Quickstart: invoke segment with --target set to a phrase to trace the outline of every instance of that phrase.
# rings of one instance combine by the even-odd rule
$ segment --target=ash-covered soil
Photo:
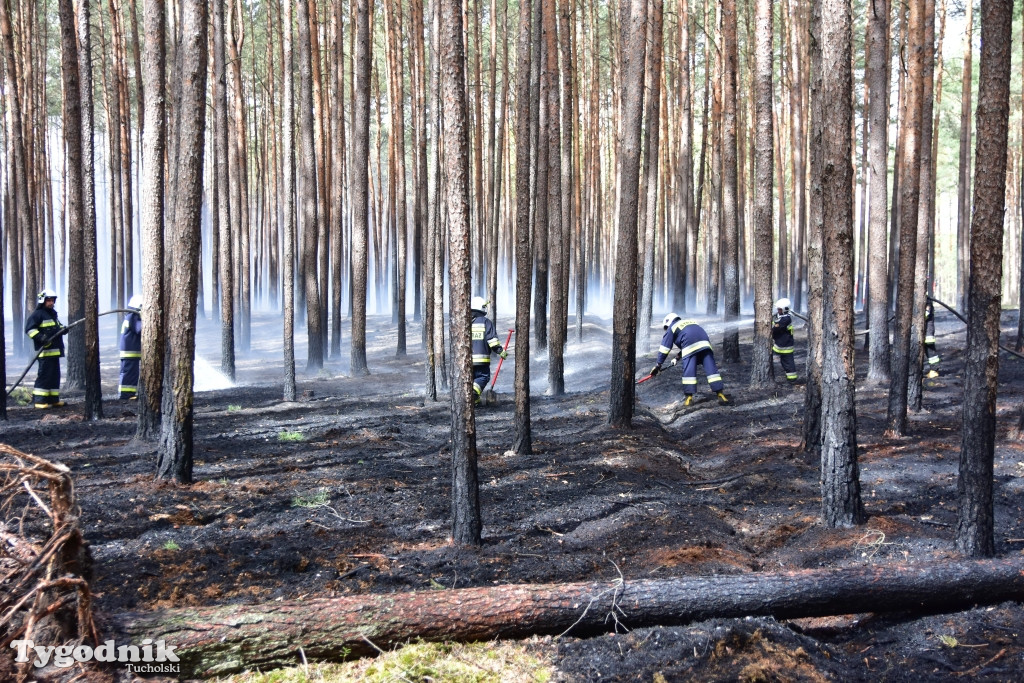
[[[514,356],[501,369],[498,404],[478,408],[477,419],[484,547],[471,551],[449,545],[450,463],[448,397],[425,401],[420,325],[409,324],[409,356],[397,358],[390,317],[370,317],[369,377],[348,376],[348,328],[341,354],[317,373],[304,373],[305,345],[297,344],[300,401],[281,402],[280,321],[269,315],[255,319],[253,349],[239,354],[237,385],[218,380],[219,326],[207,321],[200,331],[198,380],[205,389],[195,395],[195,485],[184,487],[153,482],[154,447],[134,440],[135,406],[115,400],[117,363],[104,363],[104,420],[82,422],[80,397],[69,393],[69,406],[47,413],[13,405],[0,440],[22,450],[62,462],[72,469],[95,564],[96,609],[105,612],[518,583],[652,578],[959,559],[954,547],[965,333],[959,320],[939,312],[937,332],[941,377],[926,381],[924,412],[910,414],[910,435],[897,441],[883,436],[888,388],[858,384],[857,409],[862,491],[869,521],[858,529],[830,530],[819,524],[818,464],[801,450],[804,382],[790,387],[779,373],[774,391],[748,390],[750,325],[741,336],[744,363],[720,366],[734,407],[720,407],[701,378],[696,405],[684,408],[678,367],[638,386],[635,430],[621,432],[607,427],[611,321],[587,318],[580,344],[570,323],[565,396],[545,396],[547,355],[535,352],[531,358],[533,455],[512,455]],[[873,680],[1018,680],[1024,667],[1024,608],[1010,603],[944,615],[857,615],[781,622],[763,618],[716,620],[684,627],[641,629],[588,639],[542,639],[558,666],[558,680]],[[1009,436],[1021,409],[1024,361],[1002,355],[995,463],[996,547],[1002,557],[1024,549],[1024,445]],[[103,357],[116,359],[116,338],[109,324]],[[17,378],[26,361],[8,357],[8,383]],[[797,329],[797,364],[803,376],[805,333]],[[721,324],[710,320],[706,325],[720,356]],[[1004,342],[1009,344],[1017,314],[1004,316]],[[859,381],[866,370],[867,354],[858,347]],[[644,375],[653,362],[652,352],[637,364]],[[651,331],[651,349],[657,348],[661,328]],[[497,325],[502,339],[512,320]]]

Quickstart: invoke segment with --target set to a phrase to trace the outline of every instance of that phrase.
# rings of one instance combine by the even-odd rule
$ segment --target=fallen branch
[[[476,641],[568,632],[577,637],[622,628],[683,624],[707,619],[760,615],[788,618],[871,612],[962,609],[974,605],[1024,599],[1024,557],[1006,559],[946,561],[913,565],[847,567],[834,569],[668,579],[536,585],[518,585],[357,596],[243,606],[237,605],[116,615],[106,624],[120,642],[139,642],[146,637],[175,646],[183,677],[222,675],[246,669],[293,665],[300,661],[300,650],[311,660],[331,660],[376,653],[376,648],[390,648],[415,638],[431,641]]]

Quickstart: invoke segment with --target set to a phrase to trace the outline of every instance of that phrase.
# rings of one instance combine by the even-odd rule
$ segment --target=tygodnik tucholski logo
[[[175,653],[176,646],[167,646],[163,640],[154,641],[147,638],[142,641],[141,645],[116,645],[114,640],[107,640],[101,645],[95,648],[88,645],[38,646],[31,640],[13,640],[9,646],[17,650],[15,661],[21,663],[29,662],[34,656],[33,665],[37,668],[42,668],[51,664],[59,668],[66,668],[78,663],[94,661],[125,663],[130,673],[179,673],[179,658]]]

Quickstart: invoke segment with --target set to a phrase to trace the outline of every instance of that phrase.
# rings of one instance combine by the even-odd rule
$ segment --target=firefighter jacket
[[[714,351],[706,331],[693,320],[676,319],[665,333],[662,339],[657,358],[657,365],[661,365],[672,350],[673,346],[677,346],[681,349],[680,358],[682,360],[702,350]]]
[[[33,341],[37,351],[42,350],[39,354],[39,358],[60,357],[64,355],[65,348],[63,336],[56,336],[64,327],[60,322],[56,310],[46,308],[45,303],[40,303],[26,321],[25,332]],[[45,340],[53,338],[49,343]]]
[[[794,351],[794,342],[792,318],[788,313],[780,315],[776,313],[773,317],[773,325],[771,331],[773,343],[772,351],[781,354],[792,354]]]
[[[134,311],[126,315],[122,324],[119,345],[120,359],[124,360],[137,359],[141,359],[141,342],[142,320],[139,312]]]
[[[497,333],[491,320],[487,318],[484,312],[477,310],[472,310],[472,361],[473,365],[484,364],[489,364],[491,352],[501,354],[502,347],[497,337]]]
[[[930,301],[925,309],[925,344],[935,345],[935,341],[934,332],[935,334],[934,307]]]

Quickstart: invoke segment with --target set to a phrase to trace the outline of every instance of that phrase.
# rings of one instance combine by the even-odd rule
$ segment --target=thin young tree
[[[637,299],[637,244],[638,200],[646,50],[647,0],[623,0],[619,10],[621,43],[620,62],[621,82],[619,92],[620,123],[617,134],[619,147],[618,172],[619,201],[613,313],[613,330],[609,422],[615,428],[631,428],[634,405],[635,384]]]
[[[809,88],[816,94],[809,98],[810,121],[814,124],[809,126],[810,172],[804,179],[809,181],[810,196],[807,205],[807,240],[806,263],[808,336],[807,347],[807,377],[805,393],[803,429],[803,447],[805,452],[820,457],[823,427],[823,345],[824,277],[823,251],[824,205],[827,200],[823,193],[824,135],[822,107],[825,101],[818,94],[822,87],[823,70],[821,64],[821,48],[810,51],[810,70],[808,80],[815,79]],[[794,261],[794,270],[799,269],[798,256]],[[816,13],[819,6],[815,3],[812,8]]]
[[[470,302],[471,288],[469,138],[461,0],[439,0],[444,138],[443,162],[446,178],[449,234],[450,326],[453,374],[451,388],[452,466],[452,540],[457,545],[479,546],[481,542],[481,522],[477,466],[476,427],[473,405]]]
[[[350,372],[354,375],[367,375],[366,336],[367,274],[367,244],[369,228],[369,198],[368,194],[369,172],[370,84],[371,71],[370,14],[372,10],[372,0],[357,0],[355,10],[355,66],[353,74],[353,122],[352,127],[353,147],[349,174],[352,190],[352,287],[351,291],[352,307]]]
[[[962,81],[958,167],[957,257],[957,289],[959,309],[967,313],[969,268],[971,212],[971,161],[970,156],[973,69],[973,54],[974,30],[973,11],[975,0],[967,0],[964,4],[966,19],[961,77]]]
[[[319,221],[317,195],[318,188],[313,93],[312,59],[310,41],[310,20],[308,3],[300,1],[297,5],[299,98],[298,128],[301,147],[297,172],[297,194],[300,207],[302,242],[302,259],[304,266],[304,286],[308,342],[307,353],[307,370],[313,371],[321,369],[324,363],[324,342],[317,268],[318,256]]]
[[[530,325],[532,270],[530,215],[530,179],[531,157],[530,134],[530,97],[532,0],[520,0],[515,101],[516,107],[515,138],[516,142],[515,233],[516,277],[516,320],[515,357],[520,360],[515,364],[515,408],[513,450],[520,455],[532,454],[531,418],[529,389]]]
[[[546,216],[547,220],[546,241],[537,245],[549,254],[547,295],[550,302],[550,316],[548,320],[548,394],[556,396],[564,393],[564,355],[567,307],[567,301],[563,292],[563,261],[566,257],[563,251],[561,200],[562,194],[560,105],[561,95],[559,73],[555,1],[543,2],[543,18],[544,62],[542,72],[542,90],[546,93],[541,106],[546,108],[546,137],[541,136],[547,145],[547,180],[545,196],[539,197],[537,201],[546,202]]]
[[[923,371],[925,355],[924,350],[927,298],[932,291],[929,287],[930,241],[932,218],[933,195],[930,169],[933,165],[932,152],[934,89],[935,0],[925,0],[923,35],[925,54],[922,63],[922,98],[920,128],[920,160],[918,213],[913,224],[909,227],[917,231],[917,252],[914,267],[914,286],[913,293],[914,307],[911,331],[908,384],[908,408],[916,412],[923,409]]]
[[[32,214],[29,199],[27,161],[26,161],[22,97],[20,93],[11,15],[6,2],[0,1],[0,35],[4,56],[4,89],[7,125],[5,138],[7,154],[8,208],[13,204],[13,210],[8,215],[15,220],[13,228],[8,222],[8,246],[12,267],[12,304],[13,324],[16,331],[23,327],[25,315],[25,297],[19,296],[18,283],[22,278],[18,270],[17,243],[19,234],[32,232]],[[14,353],[20,356],[24,348],[24,336],[15,333]],[[72,55],[77,61],[77,47],[64,44],[67,37],[62,35],[62,54],[66,63],[67,56],[63,53],[73,49]],[[43,283],[29,282],[24,290],[33,294],[43,288]],[[77,70],[64,79],[73,78],[77,85]],[[80,211],[80,192],[76,200]],[[65,119],[71,115],[65,108]],[[72,37],[74,29],[72,16]],[[65,120],[65,129],[69,122]]]
[[[888,205],[888,154],[890,69],[889,58],[889,32],[890,0],[869,0],[868,25],[869,46],[866,78],[869,90],[868,107],[868,161],[870,194],[869,213],[869,330],[869,362],[867,380],[883,384],[888,380],[890,359],[888,325],[889,298],[888,279],[888,240],[887,227]]]
[[[958,516],[956,543],[958,551],[970,556],[991,556],[995,553],[994,533],[993,474],[1000,323],[1002,265],[1009,108],[1012,15],[1013,0],[981,0],[981,38],[973,210],[970,239],[971,257],[970,268],[962,438],[958,484]]]
[[[394,145],[394,165],[396,237],[395,289],[397,324],[396,355],[403,358],[406,354],[406,306],[407,238],[408,233],[406,191],[405,105],[403,33],[401,11],[401,3],[385,3],[386,34],[389,69],[387,73],[390,102],[389,108],[391,116],[389,141]]]
[[[663,0],[652,0],[650,6],[650,20],[648,24],[649,39],[646,93],[646,127],[648,132],[642,170],[645,190],[644,211],[640,214],[642,241],[640,245],[641,263],[639,278],[641,285],[641,299],[639,309],[638,335],[639,351],[646,354],[650,349],[651,330],[653,311],[655,244],[657,228],[660,128],[659,116],[662,103],[661,85],[662,79],[663,35]]]
[[[77,9],[78,51],[81,104],[81,147],[82,241],[81,256],[83,264],[82,313],[85,320],[83,334],[84,386],[85,390],[84,415],[87,420],[97,420],[102,418],[102,399],[100,383],[97,237],[96,222],[93,129],[93,92],[90,0],[80,0]]]
[[[176,187],[172,190],[177,194],[175,223],[171,228],[171,240],[175,246],[170,255],[170,268],[173,275],[168,292],[168,339],[171,382],[163,390],[171,396],[164,404],[170,409],[163,417],[156,473],[156,479],[171,479],[180,483],[191,483],[193,464],[193,396],[196,311],[202,200],[206,99],[208,21],[206,0],[183,0],[182,15],[181,72],[176,75],[182,82],[180,106],[181,145]]]
[[[230,190],[229,145],[226,76],[224,0],[213,0],[212,5],[214,79],[213,98],[217,185],[222,196],[216,209],[219,213],[219,250],[218,259],[221,294],[220,303],[221,335],[221,372],[231,380],[235,380],[235,297],[234,262],[232,244],[235,231],[232,221],[232,206],[229,200]]]
[[[283,146],[283,209],[284,213],[283,256],[283,327],[284,383],[283,400],[293,402],[296,398],[295,358],[294,339],[295,306],[295,172],[294,137],[294,91],[292,41],[292,2],[285,1],[282,8],[283,20],[282,32],[283,54],[282,72],[283,78],[282,140]]]
[[[773,61],[772,46],[774,35],[772,0],[757,0],[755,4],[755,49],[754,80],[755,133],[754,152],[754,336],[751,357],[751,388],[769,387],[773,382],[772,340],[770,332],[772,307],[773,243],[773,173]]]
[[[812,97],[819,101],[812,109],[812,135],[822,140],[821,159],[812,182],[819,185],[822,199],[823,243],[823,266],[830,285],[823,288],[822,314],[822,391],[821,462],[822,520],[829,528],[846,527],[862,523],[864,515],[860,494],[856,431],[854,362],[854,259],[852,133],[852,10],[850,0],[818,0],[814,3],[811,48],[815,53],[811,62],[819,68],[812,81]]]
[[[140,363],[140,391],[136,439],[154,442],[160,433],[164,367],[165,334],[164,259],[164,155],[166,143],[165,100],[166,53],[166,13],[164,0],[147,0],[144,7],[144,25],[147,38],[143,58],[144,91],[148,93],[144,103],[142,163],[142,186],[149,189],[141,195],[142,266],[143,304],[142,357]]]
[[[927,56],[924,42],[925,22],[925,0],[911,0],[909,4],[908,35],[908,66],[905,119],[901,124],[904,136],[899,181],[900,196],[899,265],[897,308],[892,353],[886,429],[890,435],[903,436],[907,427],[908,392],[911,351],[911,335],[915,266],[918,246],[916,225],[918,216],[920,169],[919,165],[921,142],[919,133],[922,113],[924,60]]]
[[[739,274],[739,246],[737,142],[737,72],[738,66],[737,13],[735,0],[723,0],[721,4],[722,22],[723,65],[722,94],[723,101],[722,120],[722,258],[725,331],[723,337],[723,358],[725,362],[739,362],[739,331],[735,321],[739,318],[740,297]]]

